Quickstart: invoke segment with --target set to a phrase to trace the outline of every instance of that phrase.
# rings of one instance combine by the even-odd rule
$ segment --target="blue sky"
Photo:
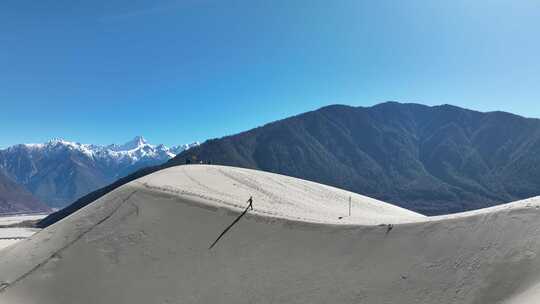
[[[330,104],[371,105],[388,100],[429,104],[452,104],[484,111],[503,110],[531,117],[540,117],[540,1],[454,1],[271,0],[212,1],[204,0],[130,1],[3,0],[0,9],[0,126],[0,147],[22,142],[41,142],[57,136],[82,142],[103,144],[126,141],[139,133],[154,143],[179,144],[236,133],[275,120]]]

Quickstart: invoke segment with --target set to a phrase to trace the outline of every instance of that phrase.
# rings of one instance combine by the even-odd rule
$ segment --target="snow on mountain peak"
[[[190,144],[185,144],[177,146],[172,147],[171,146],[170,151],[177,155],[184,151],[200,145],[200,142],[196,141]]]
[[[62,138],[54,138],[47,142],[42,144],[26,144],[13,146],[7,149],[15,149],[19,148],[28,149],[37,153],[61,153],[66,150],[70,151],[79,152],[92,159],[97,160],[102,160],[109,162],[136,163],[140,161],[166,161],[174,157],[181,152],[199,144],[198,142],[177,146],[170,148],[161,144],[156,146],[149,144],[143,136],[136,136],[131,140],[121,145],[114,144],[106,146],[87,144],[83,144],[76,142],[68,141]]]
[[[150,145],[142,136],[138,136],[123,145],[105,145],[85,144],[60,138],[55,138],[51,140],[36,144],[18,144],[0,150],[0,171],[5,173],[19,184],[26,186],[38,197],[52,206],[62,207],[93,190],[109,184],[115,180],[128,175],[144,167],[161,165],[194,144],[172,148],[162,145]]]
[[[118,151],[126,151],[133,150],[149,145],[149,144],[145,139],[143,136],[137,136],[133,138],[133,139],[122,145],[111,145],[111,150]]]

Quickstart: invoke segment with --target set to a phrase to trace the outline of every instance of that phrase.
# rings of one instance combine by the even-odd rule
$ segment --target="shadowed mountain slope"
[[[38,212],[48,212],[51,210],[31,194],[0,171],[0,213],[29,212],[27,213]]]

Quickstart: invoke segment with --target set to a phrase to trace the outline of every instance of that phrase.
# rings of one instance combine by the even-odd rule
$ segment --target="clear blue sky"
[[[0,147],[22,142],[39,142],[58,137],[85,142],[102,144],[125,141],[138,134],[144,135],[153,143],[178,144],[235,133],[275,120],[330,104],[371,105],[388,100],[434,104],[448,103],[480,110],[504,110],[532,117],[540,117],[540,1],[481,1],[459,0],[446,1],[278,0],[177,1],[107,0],[80,1],[64,0],[3,0],[0,9]]]

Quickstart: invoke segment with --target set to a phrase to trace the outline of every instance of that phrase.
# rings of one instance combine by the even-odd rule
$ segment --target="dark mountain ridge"
[[[371,107],[355,107],[334,105],[279,121],[239,134],[209,141],[177,156],[170,162],[181,165],[187,159],[211,160],[215,164],[229,165],[263,170],[306,179],[342,188],[389,202],[428,215],[451,213],[481,208],[538,195],[540,191],[540,120],[526,118],[503,112],[482,113],[448,105],[431,107],[415,104],[403,104],[391,102]]]

